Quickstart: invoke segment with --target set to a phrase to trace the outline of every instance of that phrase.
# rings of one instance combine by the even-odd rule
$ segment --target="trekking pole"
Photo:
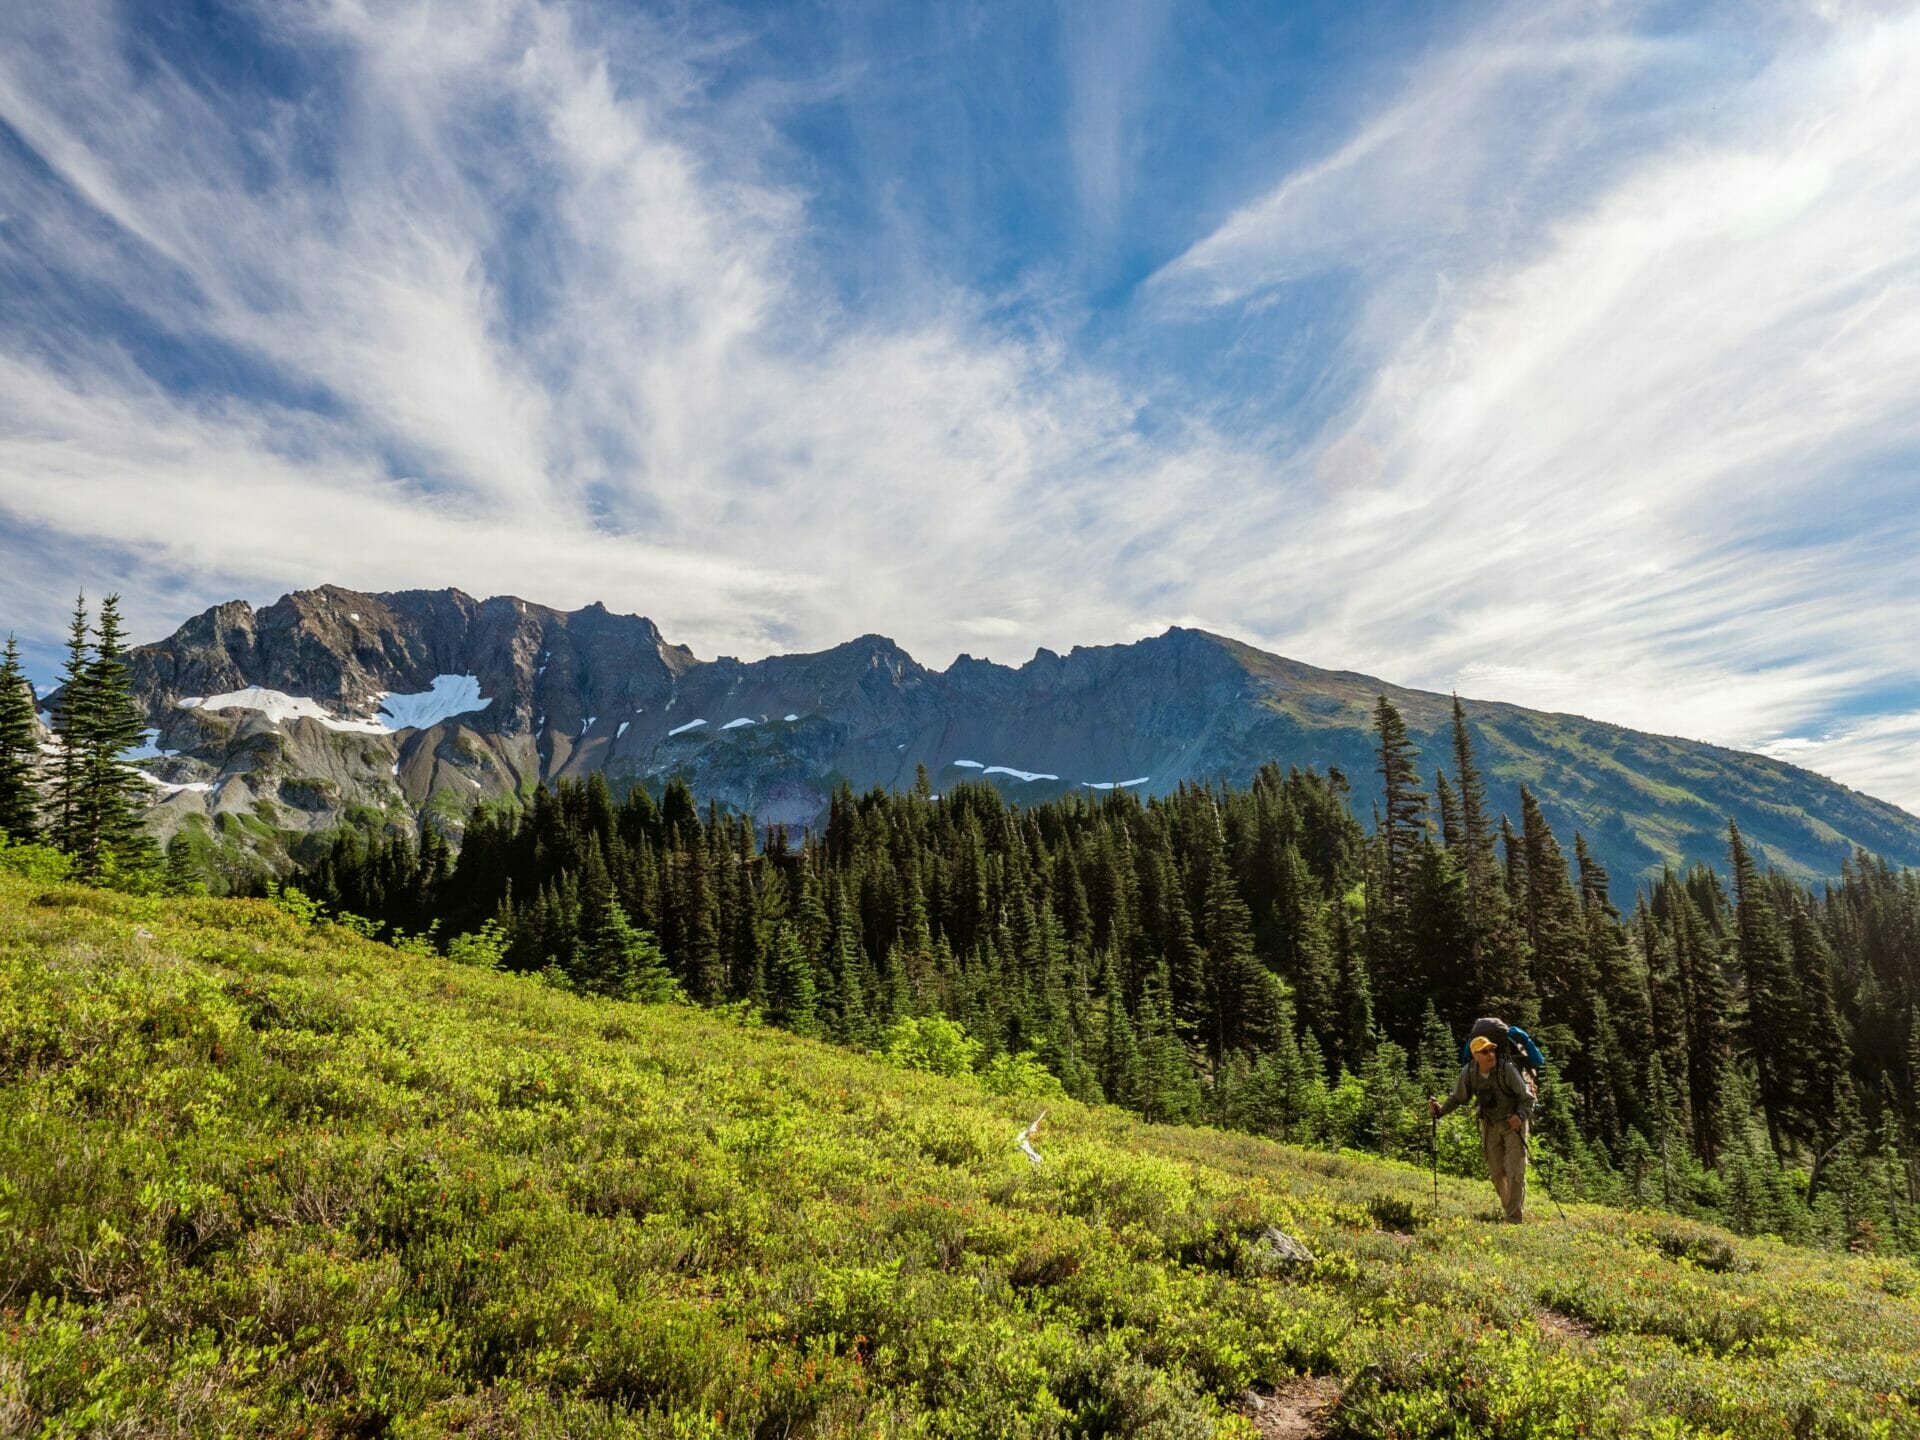
[[[1541,1168],[1543,1189],[1545,1188],[1549,1197],[1553,1202],[1563,1222],[1569,1220],[1554,1191],[1548,1177],[1550,1168],[1546,1163],[1546,1152],[1542,1150],[1542,1164]]]
[[[1437,1147],[1437,1133],[1438,1117],[1432,1114],[1430,1109],[1430,1153],[1432,1162],[1433,1178],[1433,1201],[1436,1211],[1438,1202]]]

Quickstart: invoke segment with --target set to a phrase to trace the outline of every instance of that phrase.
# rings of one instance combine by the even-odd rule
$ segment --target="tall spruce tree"
[[[1196,925],[1206,975],[1208,1048],[1216,1064],[1233,1048],[1261,1049],[1270,1044],[1280,1028],[1292,1028],[1292,1011],[1278,982],[1253,952],[1251,915],[1227,864],[1216,812],[1209,803],[1212,819],[1202,819],[1196,840],[1200,853],[1194,865],[1203,882]]]
[[[163,893],[178,897],[206,895],[207,885],[194,856],[192,847],[185,832],[176,832],[166,845],[162,882]]]
[[[1457,779],[1458,842],[1448,839],[1463,875],[1469,951],[1468,960],[1476,993],[1473,1008],[1481,1013],[1501,1016],[1528,1026],[1538,1020],[1538,1002],[1532,979],[1527,937],[1514,915],[1514,907],[1495,849],[1495,829],[1487,810],[1485,785],[1479,771],[1464,709],[1456,694],[1452,703],[1451,743]]]
[[[1491,869],[1494,861],[1493,832],[1487,808],[1485,784],[1479,772],[1463,706],[1456,694],[1452,699],[1451,743],[1455,764],[1460,822],[1458,842],[1449,835],[1449,845],[1463,851],[1468,860],[1467,871],[1471,877],[1476,864]]]
[[[1436,769],[1434,777],[1435,800],[1441,820],[1442,842],[1450,852],[1459,852],[1464,846],[1464,827],[1457,797],[1443,770]]]
[[[152,787],[123,756],[140,745],[146,733],[144,717],[134,697],[118,594],[110,594],[102,601],[91,673],[91,702],[94,708],[85,809],[98,860],[95,874],[125,883],[154,874],[160,855],[144,821]]]
[[[1691,1107],[1691,1124],[1696,1154],[1707,1165],[1717,1164],[1724,1149],[1736,1140],[1736,1015],[1734,990],[1727,975],[1722,941],[1702,917],[1696,901],[1696,889],[1678,880],[1669,869],[1654,890],[1653,908],[1656,920],[1664,926],[1674,946],[1676,976],[1685,1015],[1684,1085]]]
[[[54,713],[58,752],[54,775],[51,832],[55,843],[73,857],[76,874],[82,879],[126,884],[154,874],[159,852],[145,829],[144,813],[151,788],[122,756],[138,745],[144,733],[143,720],[133,697],[117,594],[103,601],[98,629],[90,628],[84,595],[78,598],[70,627],[63,682]]]
[[[1379,839],[1382,855],[1379,878],[1379,919],[1389,926],[1402,923],[1417,861],[1417,847],[1425,835],[1426,797],[1420,783],[1417,750],[1397,709],[1381,694],[1373,713],[1384,797],[1379,822]]]
[[[1425,824],[1427,801],[1419,777],[1417,752],[1398,711],[1383,694],[1377,699],[1374,716],[1382,801],[1375,813],[1375,832],[1365,919],[1370,990],[1383,1033],[1404,1037],[1419,1013],[1421,978],[1417,971],[1414,909],[1421,876],[1422,850],[1429,840]]]
[[[0,835],[16,843],[31,843],[39,838],[38,738],[32,689],[21,667],[16,639],[10,633],[0,660]]]
[[[589,839],[577,896],[577,926],[569,960],[562,960],[562,968],[581,991],[652,1003],[677,998],[677,987],[652,936],[636,928],[620,904],[596,834]]]
[[[1736,823],[1730,820],[1727,833],[1734,894],[1737,956],[1746,987],[1746,1040],[1774,1153],[1784,1155],[1787,1135],[1799,1126],[1804,1098],[1800,1088],[1800,1070],[1791,1057],[1812,1039],[1805,1034],[1790,957],[1763,880]]]
[[[808,955],[797,926],[784,920],[777,923],[773,932],[767,966],[767,1017],[774,1023],[799,1035],[817,1035],[820,1031],[817,989],[813,963]]]
[[[1579,1028],[1579,1002],[1586,992],[1584,928],[1577,896],[1570,881],[1565,856],[1533,793],[1525,786],[1521,787],[1524,891],[1519,897],[1540,996],[1542,1022]]]
[[[57,847],[73,856],[91,847],[86,820],[88,765],[99,712],[93,698],[93,646],[90,620],[83,591],[78,597],[69,626],[65,661],[52,713],[56,752],[49,820],[50,838]]]

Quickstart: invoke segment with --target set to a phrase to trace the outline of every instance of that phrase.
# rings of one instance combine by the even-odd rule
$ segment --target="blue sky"
[[[1003,660],[1200,624],[1310,662],[1773,752],[1920,811],[1920,405],[1920,14],[1874,5],[964,3],[637,6],[540,0],[64,3],[0,11],[0,614],[48,673],[72,590],[120,588],[142,639],[211,603],[329,581],[370,589],[440,586],[644,612],[705,656],[821,647],[879,629],[937,667],[962,651]]]

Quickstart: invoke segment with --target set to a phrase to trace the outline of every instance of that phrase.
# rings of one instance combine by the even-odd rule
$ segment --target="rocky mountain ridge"
[[[139,761],[156,782],[155,820],[164,833],[187,825],[276,856],[344,822],[393,823],[425,814],[455,832],[473,802],[526,794],[538,783],[601,771],[618,787],[684,776],[699,797],[796,827],[818,820],[835,785],[907,787],[924,764],[936,792],[966,780],[993,784],[1020,801],[1125,788],[1159,794],[1191,780],[1247,780],[1262,762],[1342,768],[1362,814],[1377,790],[1370,710],[1382,692],[1402,710],[1429,774],[1448,759],[1450,698],[1300,664],[1208,632],[1178,628],[1134,644],[1043,650],[1018,668],[961,655],[944,672],[927,669],[888,638],[869,634],[819,653],[701,661],[644,618],[595,605],[567,613],[508,596],[479,601],[454,589],[368,594],[326,585],[257,609],[238,601],[214,607],[130,655],[136,691],[153,728]],[[1465,701],[1496,808],[1518,815],[1518,786],[1530,785],[1563,838],[1582,830],[1624,894],[1665,863],[1720,862],[1730,814],[1774,865],[1807,879],[1833,874],[1857,845],[1900,863],[1920,863],[1920,819],[1805,770],[1756,755],[1493,702]]]

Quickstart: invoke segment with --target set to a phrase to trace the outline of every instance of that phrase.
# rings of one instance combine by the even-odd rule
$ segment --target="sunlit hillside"
[[[999,1096],[704,1011],[579,999],[532,981],[384,948],[255,902],[145,900],[0,874],[0,1435],[807,1435],[1878,1436],[1920,1434],[1920,1274],[1907,1261],[1824,1255],[1661,1218],[1539,1202],[1528,1227],[1495,1226],[1487,1187],[1401,1167],[1206,1131],[1144,1126],[1113,1110],[1051,1100],[1029,1160],[1015,1144],[1043,1102]]]

